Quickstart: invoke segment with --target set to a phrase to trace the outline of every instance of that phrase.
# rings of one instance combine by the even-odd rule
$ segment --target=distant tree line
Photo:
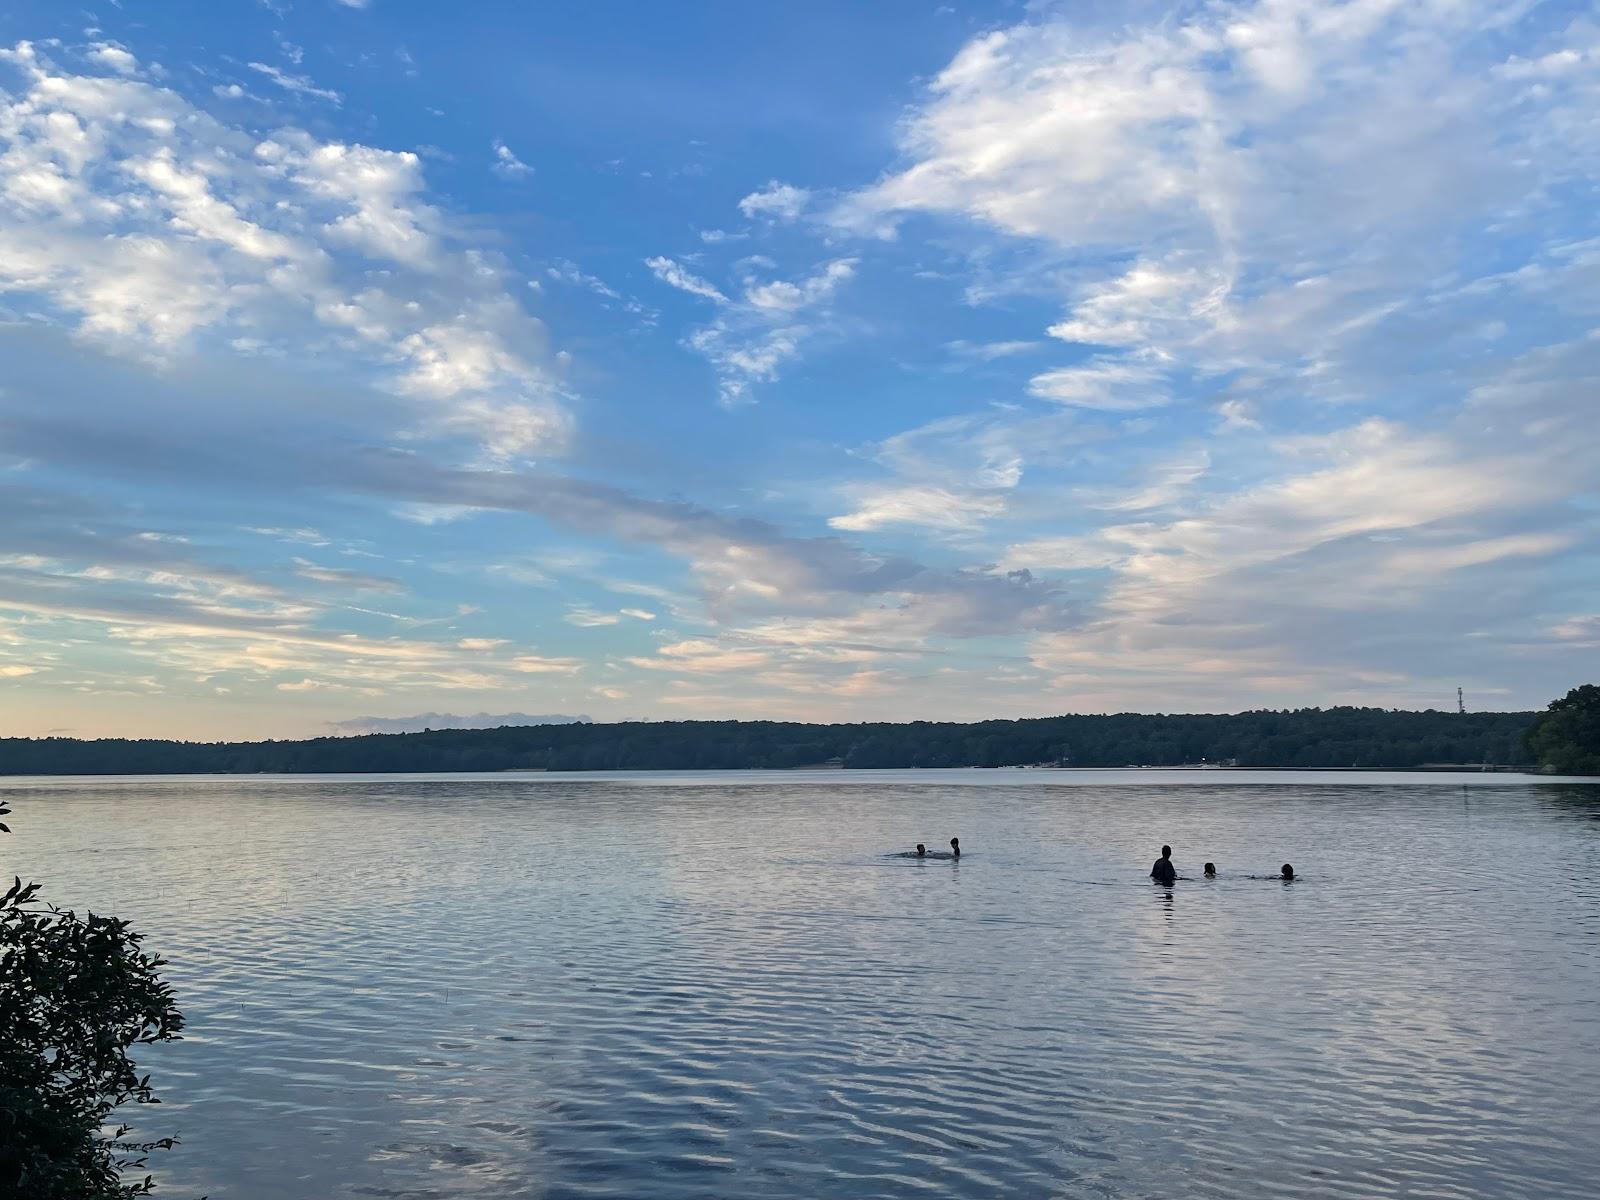
[[[1429,764],[1531,765],[1536,758],[1526,739],[1538,713],[1468,713],[1337,707],[1215,715],[1076,715],[969,723],[938,722],[823,724],[759,721],[702,721],[543,725],[259,742],[211,743],[154,740],[35,738],[0,739],[0,774],[82,774],[245,773],[782,768],[835,765],[851,768],[990,767],[1048,764],[1077,767],[1169,766],[1202,763],[1294,768],[1413,768]]]

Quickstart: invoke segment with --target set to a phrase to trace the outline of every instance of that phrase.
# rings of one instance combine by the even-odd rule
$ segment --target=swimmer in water
[[[1154,864],[1149,876],[1159,884],[1170,886],[1176,881],[1177,877],[1175,867],[1171,861],[1171,855],[1172,851],[1170,845],[1163,845],[1161,849],[1161,856]]]
[[[951,857],[958,860],[961,855],[961,851],[958,838],[952,837],[950,844],[952,848],[952,852]]]
[[[924,844],[918,843],[916,846],[915,856],[919,858],[925,858],[927,853]]]
[[[1217,875],[1215,864],[1211,862],[1204,863],[1203,875],[1207,878],[1215,878]]]
[[[1280,878],[1284,881],[1294,881],[1296,877],[1292,864],[1286,863],[1282,865]]]

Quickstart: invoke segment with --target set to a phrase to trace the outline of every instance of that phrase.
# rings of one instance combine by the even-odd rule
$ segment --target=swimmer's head
[[[1216,868],[1214,863],[1208,862],[1204,864],[1204,876],[1213,877],[1216,875]]]
[[[916,854],[920,857],[926,854],[925,844],[919,843],[916,846]]]
[[[961,852],[958,838],[952,837],[949,844],[952,848],[953,853],[957,856],[959,856]]]
[[[1281,877],[1285,880],[1291,880],[1295,878],[1295,874],[1294,869],[1290,863],[1284,863],[1281,869]]]
[[[1161,849],[1161,857],[1164,859],[1170,858],[1172,851],[1171,847],[1168,845],[1163,845]]]

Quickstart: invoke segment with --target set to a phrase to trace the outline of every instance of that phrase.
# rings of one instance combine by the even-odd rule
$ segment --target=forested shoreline
[[[967,723],[932,722],[828,724],[734,720],[544,725],[232,743],[110,739],[0,738],[0,775],[248,773],[433,772],[531,770],[781,769],[814,766],[857,768],[1057,766],[1078,767],[1171,766],[1205,763],[1261,768],[1410,769],[1443,764],[1523,766],[1534,762],[1525,739],[1538,714],[1531,712],[1462,713],[1339,707],[1210,715],[1074,715]]]

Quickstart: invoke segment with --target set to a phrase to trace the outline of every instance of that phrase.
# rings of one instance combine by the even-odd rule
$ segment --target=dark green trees
[[[454,771],[783,768],[840,763],[850,768],[985,767],[1056,763],[1078,767],[1167,766],[1203,762],[1252,766],[1334,768],[1409,768],[1426,764],[1509,765],[1531,761],[1523,740],[1535,713],[1408,711],[1343,707],[1326,709],[1260,710],[1228,715],[1076,715],[969,723],[934,722],[819,724],[760,721],[700,721],[526,726],[251,743],[0,738],[0,774],[73,773]]]
[[[1589,684],[1572,689],[1565,697],[1551,702],[1547,710],[1536,719],[1527,736],[1528,746],[1543,770],[1562,775],[1600,775],[1600,686]]]
[[[140,950],[140,937],[121,920],[90,914],[83,917],[37,902],[38,885],[16,880],[0,899],[0,1195],[25,1200],[114,1200],[148,1194],[151,1178],[125,1183],[121,1173],[143,1167],[148,1151],[170,1147],[172,1140],[129,1141],[127,1126],[105,1132],[116,1110],[125,1103],[156,1103],[147,1076],[140,1077],[127,1053],[132,1046],[176,1039],[182,1022],[169,987],[158,976],[163,961]]]

